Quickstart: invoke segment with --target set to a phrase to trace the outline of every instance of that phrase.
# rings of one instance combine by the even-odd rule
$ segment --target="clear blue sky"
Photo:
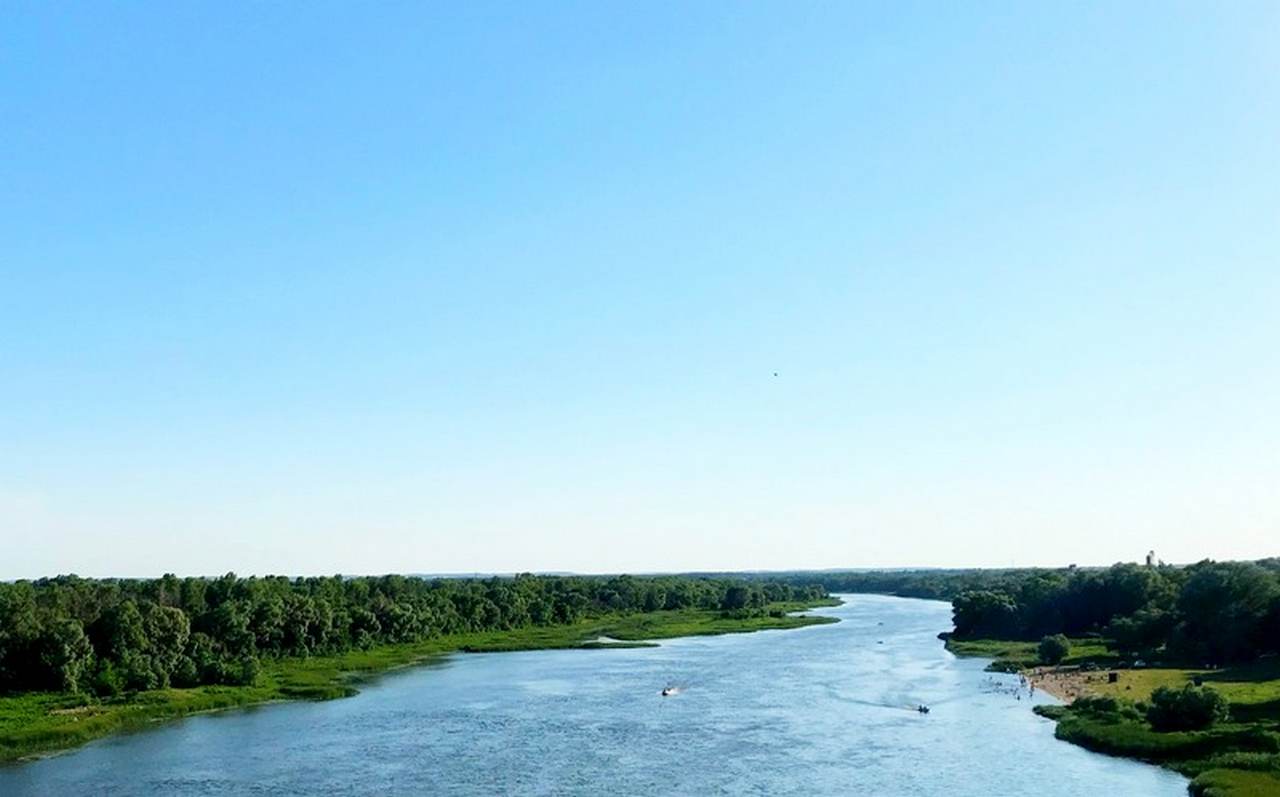
[[[1280,529],[1280,7],[1273,3],[774,3],[390,4],[6,4],[0,12],[0,576],[558,570],[599,571],[869,566],[1109,563],[1155,550],[1168,561],[1277,555]]]

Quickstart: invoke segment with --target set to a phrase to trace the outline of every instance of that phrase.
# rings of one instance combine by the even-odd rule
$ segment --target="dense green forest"
[[[600,614],[695,608],[752,613],[773,602],[814,599],[830,592],[872,592],[952,600],[957,637],[1037,640],[1051,634],[1101,634],[1123,655],[1215,665],[1237,663],[1280,651],[1280,559],[1250,563],[1203,562],[1186,567],[1121,564],[1104,569],[853,571],[647,577],[524,576],[482,579],[429,579],[405,576],[286,578],[239,578],[85,579],[72,576],[0,584],[0,691],[67,690],[108,694],[161,687],[252,683],[262,659],[320,655],[468,632],[566,624]]]
[[[0,584],[0,692],[51,691],[91,692],[102,696],[163,687],[253,683],[264,659],[331,654],[385,644],[412,643],[450,634],[569,624],[596,615],[680,609],[715,609],[738,617],[760,612],[770,603],[821,598],[825,595],[820,585],[678,577],[561,577],[522,575],[512,578],[468,579],[428,579],[393,575],[380,577],[242,578],[229,574],[220,578],[88,579],[70,576]]]
[[[1029,573],[1001,584],[963,591],[953,599],[955,636],[1034,640],[1058,632],[1072,637],[1099,632],[1118,653],[1138,658],[1215,666],[1239,663],[1280,652],[1280,570],[1275,559],[1257,563],[1204,561],[1187,567],[1119,565],[1103,570],[1078,570]]]

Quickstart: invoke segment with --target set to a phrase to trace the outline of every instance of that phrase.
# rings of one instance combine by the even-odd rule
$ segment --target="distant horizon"
[[[607,577],[622,576],[647,577],[712,577],[742,575],[822,574],[888,572],[931,572],[1038,570],[1100,570],[1122,564],[1144,565],[1143,561],[1120,560],[1107,563],[1072,563],[1060,565],[979,566],[957,566],[953,567],[915,566],[797,568],[739,569],[705,569],[654,571],[624,570],[616,571],[518,570],[490,571],[459,571],[437,572],[412,570],[377,572],[244,572],[233,570],[220,573],[187,573],[163,572],[150,575],[110,575],[69,572],[36,576],[19,576],[0,579],[9,582],[69,576],[90,579],[157,579],[167,575],[183,578],[216,579],[231,573],[241,578],[313,578],[333,576],[355,578],[390,576],[430,579],[466,579],[509,578],[525,574],[542,577]],[[1262,557],[1244,560],[1228,560],[1205,557],[1191,562],[1159,562],[1159,566],[1188,567],[1206,559],[1221,562],[1256,562],[1277,557]]]

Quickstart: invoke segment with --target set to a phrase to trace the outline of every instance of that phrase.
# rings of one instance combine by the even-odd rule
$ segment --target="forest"
[[[1254,563],[1204,561],[1185,567],[1120,564],[1100,570],[1031,571],[962,591],[953,598],[955,637],[1036,640],[1055,633],[1076,636],[1099,634],[1119,653],[1129,657],[1206,666],[1237,664],[1280,652],[1280,560],[1270,559]]]
[[[89,692],[101,696],[172,686],[253,683],[263,660],[330,654],[388,644],[417,642],[449,634],[570,624],[591,616],[676,609],[713,609],[737,614],[758,612],[773,602],[814,600],[832,592],[872,592],[952,600],[956,637],[1038,640],[1047,635],[1100,635],[1125,656],[1209,665],[1233,664],[1280,652],[1280,559],[1253,563],[1204,561],[1187,567],[1118,564],[1108,568],[998,570],[843,571],[799,573],[641,577],[516,576],[511,578],[455,579],[390,575],[377,577],[238,577],[232,573],[218,578],[90,579],[68,576],[0,584],[0,692],[51,691]]]
[[[389,644],[412,643],[450,634],[570,624],[592,616],[681,609],[714,609],[735,617],[759,613],[772,603],[825,597],[820,585],[682,577],[575,577],[520,575],[512,578],[436,579],[394,575],[375,577],[239,577],[231,573],[218,578],[88,579],[72,575],[0,584],[0,693],[39,691],[85,692],[103,696],[168,687],[254,683],[264,659],[325,655]]]

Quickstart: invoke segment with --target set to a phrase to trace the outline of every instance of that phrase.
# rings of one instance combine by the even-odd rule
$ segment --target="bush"
[[[196,663],[191,657],[184,655],[178,658],[175,668],[170,679],[173,686],[184,688],[194,687],[200,685],[200,672]]]
[[[1107,696],[1085,696],[1076,699],[1070,704],[1070,708],[1073,713],[1114,721],[1128,721],[1141,722],[1145,717],[1145,711],[1129,701]]]
[[[1060,663],[1070,654],[1071,644],[1067,637],[1063,633],[1050,636],[1046,636],[1039,642],[1038,654],[1041,661],[1046,664],[1055,665]]]
[[[124,679],[109,660],[101,660],[98,668],[92,679],[91,686],[94,693],[100,697],[113,697],[123,692],[125,687]]]
[[[1115,697],[1097,696],[1086,696],[1075,699],[1071,704],[1072,711],[1085,712],[1095,714],[1117,714],[1121,708],[1120,702]]]
[[[259,660],[255,656],[245,655],[234,665],[228,667],[229,683],[236,685],[253,685],[261,671]]]
[[[1186,684],[1181,690],[1168,687],[1159,687],[1152,693],[1147,713],[1147,719],[1153,729],[1161,732],[1205,729],[1226,718],[1229,710],[1228,702],[1216,691],[1210,688]]]

